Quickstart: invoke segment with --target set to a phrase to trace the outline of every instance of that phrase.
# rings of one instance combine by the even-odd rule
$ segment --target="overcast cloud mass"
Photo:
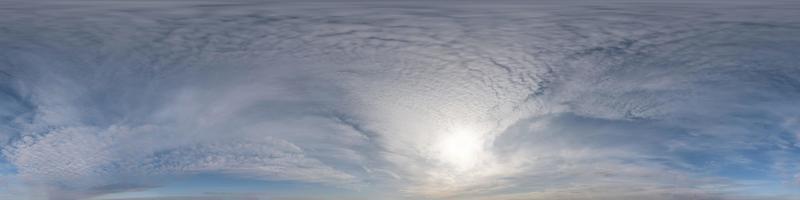
[[[312,199],[623,200],[800,200],[800,2],[794,1],[554,1],[407,1],[346,2],[248,1],[30,1],[0,0],[0,199],[107,200],[259,199],[263,200]]]

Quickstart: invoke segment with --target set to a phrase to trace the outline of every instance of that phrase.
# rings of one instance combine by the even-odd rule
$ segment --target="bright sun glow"
[[[444,135],[439,141],[438,147],[440,159],[445,162],[451,165],[457,170],[461,171],[469,169],[475,166],[478,162],[483,153],[483,148],[484,142],[480,135],[472,131],[464,129],[457,129]]]

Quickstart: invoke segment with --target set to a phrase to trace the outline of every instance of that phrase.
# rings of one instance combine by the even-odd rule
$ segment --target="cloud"
[[[30,190],[20,190],[23,195],[57,199],[79,199],[105,194],[161,187],[175,177],[210,173],[252,179],[318,184],[361,191],[378,188],[389,191],[385,196],[404,198],[569,199],[748,199],[738,194],[764,187],[752,181],[782,182],[797,180],[798,118],[795,100],[800,96],[800,70],[791,66],[798,52],[793,10],[700,5],[679,7],[657,4],[522,4],[518,6],[391,3],[295,4],[288,3],[236,2],[229,4],[186,2],[92,3],[70,3],[30,3],[17,5],[0,15],[0,43],[0,127],[3,160],[15,168],[9,174]],[[771,199],[756,194],[751,199]]]
[[[154,197],[150,198],[146,197],[142,198],[116,198],[112,200],[256,200],[259,198],[251,197],[244,197],[226,196],[220,197],[198,196],[182,196],[180,197]]]

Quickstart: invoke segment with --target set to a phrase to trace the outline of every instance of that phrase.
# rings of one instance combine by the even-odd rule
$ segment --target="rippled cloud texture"
[[[718,1],[661,3],[644,1],[418,2],[346,2],[234,1],[226,3],[203,1],[0,1],[0,199],[327,199],[648,200],[712,199],[731,200],[787,200],[800,198],[800,3],[788,1]]]

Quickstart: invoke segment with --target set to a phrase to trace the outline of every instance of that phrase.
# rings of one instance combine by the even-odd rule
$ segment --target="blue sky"
[[[0,199],[111,200],[245,199],[250,200],[348,199],[587,200],[671,200],[694,199],[750,200],[789,200],[800,198],[800,65],[800,4],[787,1],[750,2],[738,1],[712,1],[657,3],[652,1],[484,2],[352,2],[233,1],[225,4],[209,1],[68,1],[10,2],[0,3],[0,135]]]

